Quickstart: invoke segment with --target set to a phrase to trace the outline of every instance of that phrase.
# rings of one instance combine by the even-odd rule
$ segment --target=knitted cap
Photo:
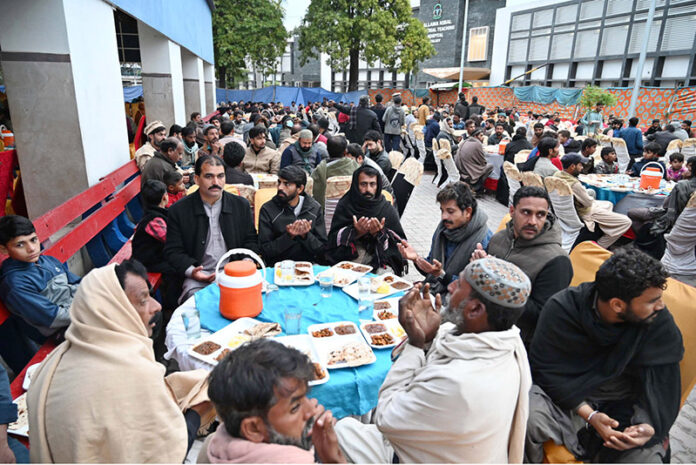
[[[145,127],[144,131],[146,135],[149,135],[160,130],[166,130],[165,126],[161,121],[157,120],[150,123]]]
[[[308,129],[304,129],[299,132],[299,139],[313,139],[313,133]]]
[[[474,290],[488,300],[503,307],[514,308],[524,307],[531,291],[531,282],[525,273],[514,264],[494,257],[487,257],[469,263],[464,270],[464,277]]]

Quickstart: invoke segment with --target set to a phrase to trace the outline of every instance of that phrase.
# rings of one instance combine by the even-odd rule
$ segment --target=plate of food
[[[208,364],[215,365],[225,357],[226,355],[246,342],[263,337],[273,337],[281,333],[281,326],[277,323],[266,323],[250,318],[240,318],[219,331],[201,338],[192,345],[188,350],[189,355]]]
[[[365,321],[361,323],[361,331],[371,347],[379,349],[394,347],[406,337],[406,332],[399,323],[397,317],[381,319],[376,321]],[[389,312],[383,310],[380,312]]]
[[[281,266],[281,262],[276,263],[274,269],[274,283],[279,286],[311,286],[315,281],[315,276],[313,270],[313,266],[311,262],[303,262],[300,261],[294,262],[294,266],[292,276],[282,276]]]
[[[362,335],[357,325],[349,321],[336,322],[312,325],[308,327],[308,332],[321,360],[329,370],[350,367],[355,367],[376,362],[376,357]]]
[[[357,263],[346,261],[342,261],[328,269],[316,274],[317,280],[320,276],[329,275],[333,277],[333,285],[337,287],[342,288],[352,283],[362,276],[372,271],[372,267]]]
[[[315,379],[309,382],[309,386],[319,385],[328,382],[330,376],[325,363],[319,356],[317,350],[312,341],[312,337],[306,334],[300,334],[302,335],[282,336],[275,339],[275,340],[289,347],[295,348],[309,357],[314,367]]]
[[[13,401],[17,405],[18,417],[16,421],[7,425],[7,432],[19,436],[28,437],[29,426],[28,421],[28,414],[26,400],[26,392]]]
[[[387,273],[373,278],[371,278],[371,288],[370,299],[374,300],[381,299],[399,292],[408,290],[412,288],[413,284],[391,273]],[[357,282],[343,288],[343,291],[356,300],[359,300],[359,291],[358,284]]]

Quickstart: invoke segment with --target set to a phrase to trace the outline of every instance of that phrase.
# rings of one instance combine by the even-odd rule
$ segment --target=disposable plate
[[[362,335],[360,330],[355,323],[348,321],[337,322],[317,324],[308,327],[308,333],[312,337],[312,341],[322,361],[328,369],[335,369],[360,366],[376,362],[376,357]],[[345,351],[350,351],[350,349],[354,349],[362,355],[357,359],[349,359],[340,361]],[[323,331],[328,335],[324,337],[320,337],[318,331]],[[353,331],[346,334],[340,334],[341,328],[345,331]],[[338,333],[335,328],[339,328]]]
[[[362,321],[360,328],[365,338],[371,347],[377,349],[394,348],[402,339],[406,337],[406,333],[396,319],[388,319],[390,320],[370,321]],[[377,342],[377,338],[382,339],[383,342]],[[386,342],[383,338],[389,338]]]
[[[244,331],[253,327],[261,322],[252,318],[248,318],[244,317],[237,320],[220,330],[212,334],[199,338],[188,350],[188,354],[197,359],[212,365],[217,365],[218,361],[217,358],[226,350],[230,351],[235,349],[244,343],[251,340],[250,336],[244,334]],[[221,346],[206,356],[194,350],[194,349],[204,342],[211,342]]]
[[[324,376],[322,378],[311,381],[307,384],[311,386],[323,384],[329,381],[330,376],[325,363],[320,358],[316,348],[313,343],[311,336],[304,334],[299,335],[283,336],[275,338],[276,341],[280,342],[289,347],[295,348],[309,357],[312,362],[320,365],[323,371]]]
[[[317,280],[320,276],[329,275],[333,276],[333,285],[337,287],[342,288],[352,283],[362,276],[368,273],[373,269],[370,266],[352,262],[346,261],[337,264],[328,269],[316,274]]]
[[[274,269],[274,283],[279,286],[312,286],[315,282],[315,276],[313,271],[312,262],[298,262],[295,262],[295,264],[293,279],[287,281],[281,279],[281,262],[276,263]],[[298,276],[297,272],[304,273],[308,273],[303,276]]]
[[[402,291],[407,291],[413,287],[413,284],[388,272],[387,274],[371,278],[372,284],[369,299],[374,300],[381,299]],[[358,283],[356,282],[343,288],[344,292],[356,300],[359,300],[359,294]]]
[[[28,437],[28,432],[29,428],[28,421],[28,414],[26,400],[26,392],[13,401],[17,405],[18,415],[17,421],[9,424],[7,428],[8,433],[29,438]]]

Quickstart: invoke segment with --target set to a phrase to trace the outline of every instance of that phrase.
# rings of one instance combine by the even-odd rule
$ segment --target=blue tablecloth
[[[327,383],[312,387],[309,396],[315,398],[338,418],[350,415],[361,415],[368,412],[377,405],[378,392],[392,364],[390,349],[373,349],[377,358],[375,363],[359,367],[330,370],[330,378]],[[266,296],[264,295],[264,308],[261,314],[254,318],[264,322],[277,322],[284,326],[284,309],[288,304],[302,307],[301,332],[306,333],[307,327],[313,324],[340,321],[351,321],[359,325],[357,302],[338,288],[334,287],[331,299],[321,298],[319,284],[303,287],[280,287],[278,299],[283,305],[268,308],[265,304]],[[195,294],[196,306],[200,313],[201,326],[210,331],[218,331],[232,322],[221,315],[219,311],[219,287],[213,283]],[[273,278],[273,271],[270,267],[267,271],[267,279],[272,282]],[[328,267],[314,266],[315,274]]]
[[[593,190],[596,192],[596,200],[602,200],[609,201],[615,205],[631,192],[619,192],[613,191],[607,188],[601,188],[585,183],[583,183],[584,186]]]

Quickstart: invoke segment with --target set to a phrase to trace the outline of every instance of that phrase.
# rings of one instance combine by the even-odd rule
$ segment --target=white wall
[[[688,72],[689,56],[674,56],[672,57],[666,57],[664,63],[662,74],[663,77],[673,77],[683,81]]]
[[[60,54],[69,53],[68,39],[63,18],[62,2],[54,0],[1,0],[0,5],[0,28],[3,37],[2,48],[4,52],[40,50],[44,53],[53,53]],[[31,14],[36,10],[41,10],[42,14]],[[28,30],[34,31],[34,34],[24,34]],[[45,21],[50,17],[55,18],[55,21]],[[22,18],[21,22],[16,20]]]
[[[183,75],[181,59],[181,50],[179,45],[167,39],[168,51],[171,65],[172,87],[175,121],[179,124],[184,125],[188,120],[185,111],[183,80]]]
[[[80,129],[84,149],[85,163],[89,186],[96,184],[100,178],[130,161],[120,69],[117,50],[116,34],[112,7],[100,0],[70,0],[64,2],[67,37],[70,51]],[[43,34],[43,30],[36,33]]]

